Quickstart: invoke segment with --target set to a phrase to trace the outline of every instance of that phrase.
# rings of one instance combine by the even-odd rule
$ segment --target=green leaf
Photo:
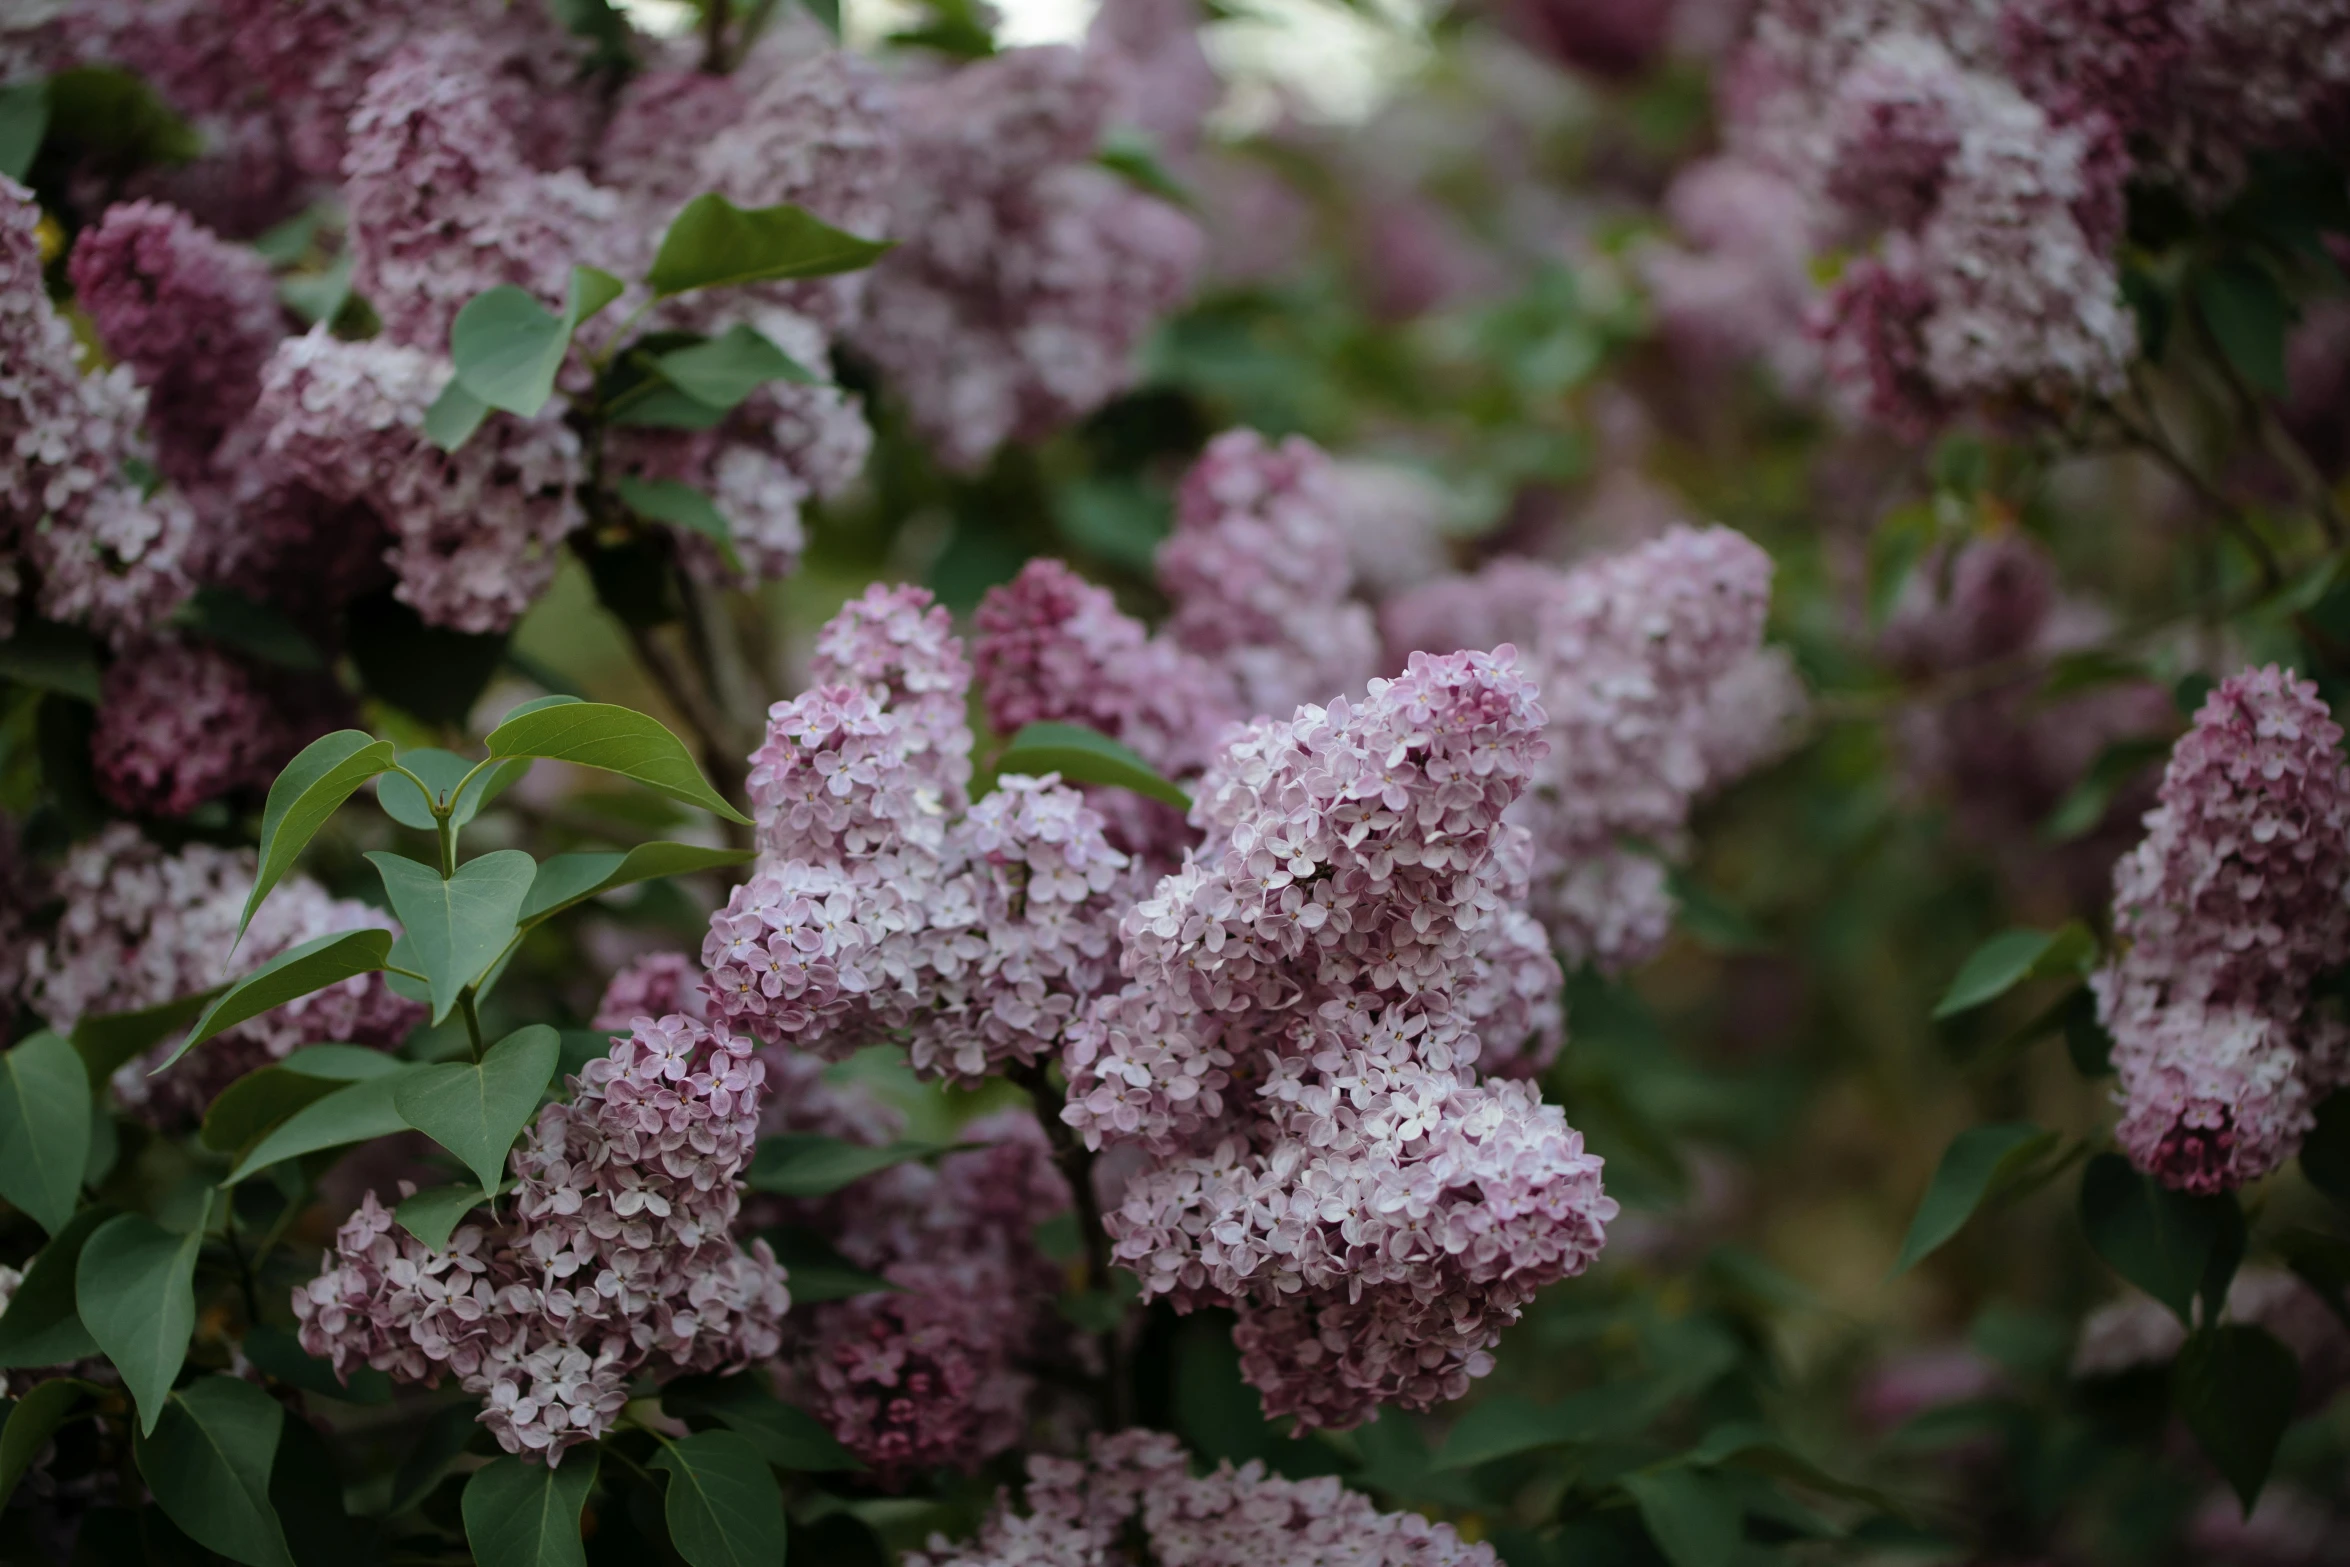
[[[240,1346],[248,1361],[267,1375],[311,1394],[363,1406],[378,1406],[390,1402],[394,1388],[388,1375],[364,1364],[354,1369],[346,1385],[330,1362],[310,1355],[291,1331],[268,1324],[252,1326]]]
[[[4,1508],[18,1485],[55,1432],[87,1397],[105,1392],[99,1384],[73,1377],[57,1377],[36,1384],[9,1408],[4,1426],[0,1426],[0,1508]]]
[[[284,1423],[284,1408],[259,1387],[235,1377],[212,1374],[171,1395],[160,1421],[133,1442],[140,1471],[160,1507],[188,1536],[209,1549],[251,1567],[295,1567],[282,1525],[269,1500],[269,1477]]]
[[[1156,139],[1149,132],[1129,127],[1114,128],[1106,134],[1096,155],[1096,162],[1120,175],[1141,190],[1178,206],[1191,207],[1193,202],[1189,192],[1165,167]]]
[[[474,763],[449,751],[426,748],[399,753],[398,763],[430,786],[430,795],[411,779],[389,771],[377,780],[378,804],[396,822],[420,831],[438,832],[433,805],[451,803],[451,828],[461,829],[475,819],[479,812],[526,774],[531,764],[528,760],[511,761],[477,770]]]
[[[73,1214],[78,1199],[90,1141],[90,1083],[81,1055],[61,1036],[43,1030],[0,1056],[0,1194],[32,1217],[52,1236],[61,1232]]]
[[[382,1050],[364,1046],[336,1043],[326,1043],[303,1047],[291,1053],[277,1064],[283,1069],[310,1077],[326,1079],[339,1084],[357,1082],[389,1075],[406,1069],[407,1064]]]
[[[610,272],[593,266],[574,264],[570,277],[568,313],[573,331],[593,319],[625,292],[625,284]]]
[[[616,400],[608,422],[615,427],[642,427],[703,432],[715,428],[727,419],[730,410],[711,406],[669,385],[656,385],[651,389],[630,395],[624,401]]]
[[[2193,1333],[2179,1355],[2172,1374],[2175,1405],[2206,1455],[2237,1494],[2245,1514],[2249,1515],[2268,1475],[2285,1428],[2290,1423],[2299,1394],[2300,1369],[2294,1354],[2265,1328],[2228,1323]]]
[[[0,677],[21,685],[62,694],[93,705],[101,701],[101,674],[96,641],[87,631],[40,620],[22,622],[13,637],[0,642]]]
[[[59,1234],[31,1259],[4,1315],[0,1315],[0,1369],[38,1368],[68,1364],[98,1354],[98,1348],[76,1311],[76,1269],[89,1236],[116,1214],[112,1208],[100,1205],[82,1208]]]
[[[347,249],[326,263],[323,268],[287,276],[281,279],[278,286],[279,297],[285,306],[312,325],[333,323],[351,300],[355,256]]]
[[[671,842],[644,843],[626,852],[599,852],[556,855],[541,863],[522,907],[519,923],[526,929],[584,901],[620,887],[653,879],[742,864],[754,858],[752,851],[714,848]]]
[[[451,325],[450,348],[457,381],[467,393],[489,407],[535,418],[553,396],[555,381],[569,347],[572,321],[550,311],[527,291],[513,284],[499,284],[470,299],[458,312]]]
[[[75,1025],[71,1038],[82,1058],[93,1090],[102,1090],[115,1071],[162,1040],[192,1024],[220,992],[219,987],[132,1012],[86,1016]]]
[[[785,1557],[785,1523],[780,1490],[762,1457],[746,1438],[729,1431],[711,1431],[668,1442],[651,1461],[651,1468],[669,1473],[664,1509],[672,1543],[689,1567],[782,1567]]]
[[[868,1294],[899,1291],[900,1287],[882,1276],[854,1266],[818,1233],[794,1226],[762,1232],[788,1273],[792,1302],[811,1305]]]
[[[440,1409],[431,1418],[394,1476],[391,1497],[384,1516],[397,1517],[419,1504],[437,1488],[450,1467],[484,1429],[478,1421],[479,1403],[468,1395]]]
[[[184,1040],[150,1075],[166,1070],[192,1048],[237,1025],[285,1003],[357,975],[381,971],[395,939],[389,930],[371,928],[330,934],[294,947],[225,987],[208,1006]]]
[[[2018,927],[1991,938],[1970,955],[1931,1015],[1941,1021],[1992,1001],[2023,981],[2083,971],[2096,955],[2095,939],[2083,924],[2073,920],[2053,933]]]
[[[595,1481],[597,1452],[593,1446],[574,1449],[558,1467],[505,1455],[474,1473],[465,1486],[461,1504],[466,1537],[479,1567],[585,1567],[586,1558],[580,1535],[582,1510]]]
[[[497,757],[529,756],[560,760],[625,776],[661,794],[746,826],[751,823],[708,784],[680,741],[656,720],[626,708],[607,704],[573,702],[510,716],[487,736],[488,753]]]
[[[325,659],[316,643],[281,612],[224,587],[200,586],[172,617],[175,625],[261,661],[287,669],[313,671],[325,668]]]
[[[729,411],[760,386],[775,379],[803,385],[824,385],[824,381],[752,327],[738,323],[717,338],[660,354],[654,361],[663,379],[700,403]]]
[[[2253,387],[2277,398],[2286,395],[2285,340],[2298,311],[2269,270],[2245,258],[2232,256],[2195,273],[2190,285],[2196,309],[2228,363]]]
[[[433,1252],[446,1252],[450,1235],[464,1217],[487,1200],[483,1188],[477,1185],[460,1184],[421,1190],[401,1200],[395,1211],[397,1222]]]
[[[2102,822],[2122,789],[2169,754],[2172,742],[2166,738],[2139,737],[2110,743],[2045,821],[2041,830],[2044,840],[2053,843],[2069,842],[2092,831]]]
[[[1971,1128],[1957,1136],[1944,1154],[1912,1222],[1893,1272],[1904,1272],[1954,1237],[1986,1200],[2017,1177],[2059,1142],[2057,1134],[2026,1123],[1996,1123]]]
[[[397,1085],[426,1068],[405,1064],[385,1075],[353,1082],[295,1113],[243,1156],[222,1185],[232,1187],[260,1169],[302,1155],[410,1130],[394,1101]]]
[[[559,1059],[559,1035],[551,1026],[536,1024],[524,1027],[489,1047],[480,1063],[453,1063],[423,1068],[398,1080],[393,1101],[406,1122],[457,1156],[477,1175],[484,1193],[495,1190],[503,1176],[507,1154],[520,1130],[534,1115]]]
[[[490,406],[466,388],[461,378],[453,374],[425,413],[423,429],[427,439],[439,450],[452,453],[462,448],[478,430],[490,412]]]
[[[363,784],[390,766],[394,758],[393,746],[356,730],[339,730],[311,742],[281,772],[269,790],[260,831],[258,876],[239,921],[239,940],[261,902],[291,868],[316,831]]]
[[[2337,1091],[2319,1103],[2315,1111],[2315,1125],[2304,1142],[2299,1156],[2300,1168],[2311,1185],[2340,1202],[2350,1204],[2350,1092]]]
[[[48,128],[49,110],[47,82],[35,80],[0,88],[0,176],[22,182],[39,150]]]
[[[1503,1394],[1472,1406],[1455,1425],[1431,1466],[1438,1470],[1462,1469],[1547,1446],[1602,1440],[1635,1431],[1659,1413],[1672,1396],[1670,1387],[1651,1378],[1585,1388],[1552,1404],[1538,1406],[1519,1396]]]
[[[2173,1191],[2134,1169],[2123,1155],[2107,1152],[2092,1158],[2084,1172],[2080,1197],[2082,1222],[2093,1250],[2127,1280],[2187,1321],[2195,1294],[2230,1233],[2230,1216],[2239,1230],[2243,1220],[2231,1197],[2196,1197]]]
[[[715,1419],[748,1442],[764,1462],[789,1471],[808,1473],[850,1471],[863,1467],[815,1416],[778,1400],[756,1371],[724,1375],[708,1375],[677,1379],[661,1389],[661,1404],[667,1412]],[[794,1300],[800,1299],[794,1278]]]
[[[103,1223],[84,1244],[76,1269],[76,1308],[91,1337],[119,1372],[137,1404],[144,1432],[153,1433],[166,1396],[184,1361],[195,1320],[193,1277],[202,1242],[202,1222],[186,1234],[170,1232],[143,1215],[123,1214]]]
[[[831,227],[793,204],[741,210],[715,191],[695,197],[680,212],[664,234],[646,281],[662,297],[703,288],[832,275],[868,267],[891,247],[890,243],[866,240]]]
[[[405,946],[430,983],[434,1023],[440,1022],[501,955],[517,933],[517,916],[535,873],[535,862],[521,850],[503,850],[485,854],[458,867],[455,875],[444,880],[435,869],[391,852],[373,851],[366,856],[379,872],[393,909],[403,925]]]
[[[1687,1468],[1661,1468],[1626,1474],[1621,1483],[1634,1502],[1651,1538],[1672,1567],[1727,1567],[1737,1552],[1741,1536],[1741,1513],[1733,1497],[1712,1477]]]
[[[995,763],[996,776],[1058,773],[1065,782],[1122,787],[1187,811],[1191,800],[1183,791],[1157,773],[1130,748],[1091,729],[1063,723],[1035,723],[1021,728]]]
[[[781,1134],[761,1139],[743,1178],[750,1189],[788,1197],[809,1198],[827,1195],[878,1171],[903,1162],[947,1151],[951,1145],[917,1141],[897,1141],[882,1145],[864,1145],[815,1134]]]
[[[243,1075],[220,1093],[206,1111],[199,1134],[202,1145],[216,1152],[233,1154],[255,1143],[258,1139],[308,1105],[338,1090],[341,1083],[274,1065]]]
[[[734,547],[729,521],[710,498],[677,480],[649,480],[621,477],[614,482],[615,491],[626,505],[643,518],[677,526],[710,539],[730,571],[740,572],[743,565]]]

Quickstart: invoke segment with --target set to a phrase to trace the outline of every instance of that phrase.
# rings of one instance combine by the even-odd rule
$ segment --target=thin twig
[[[729,64],[726,47],[726,35],[729,12],[729,0],[705,0],[704,46],[701,70],[709,74],[724,74]]]
[[[1041,1064],[1016,1067],[1007,1076],[1029,1093],[1062,1175],[1071,1189],[1081,1240],[1085,1249],[1087,1288],[1105,1299],[1116,1299],[1108,1237],[1093,1180],[1094,1155],[1061,1116],[1064,1096],[1050,1083]],[[1103,1416],[1113,1431],[1132,1423],[1130,1377],[1121,1322],[1098,1334],[1106,1372],[1101,1401]]]
[[[2114,404],[2113,413],[2129,442],[2161,463],[2196,496],[2228,532],[2240,542],[2252,556],[2266,588],[2271,591],[2282,584],[2283,575],[2273,551],[2250,522],[2173,444],[2152,403],[2141,387],[2136,389],[2145,412],[2144,424],[2132,419],[2126,409]]]
[[[704,768],[722,794],[739,805],[746,797],[747,763],[725,736],[725,725],[696,685],[645,627],[631,624],[626,628],[638,661],[679,717],[695,735]],[[721,825],[731,843],[747,848],[747,833],[738,824],[722,819]]]

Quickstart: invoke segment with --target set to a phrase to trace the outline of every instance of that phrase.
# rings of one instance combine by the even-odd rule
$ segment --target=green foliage
[[[394,1210],[397,1222],[433,1252],[446,1251],[449,1237],[459,1222],[489,1198],[482,1186],[459,1184],[420,1190],[402,1199]]]
[[[259,835],[260,868],[240,921],[240,938],[265,896],[291,869],[316,832],[359,787],[393,765],[394,749],[358,730],[338,730],[309,743],[281,772],[268,793]]]
[[[76,1269],[76,1308],[92,1339],[116,1368],[136,1403],[142,1431],[152,1436],[169,1392],[184,1362],[195,1321],[194,1276],[203,1241],[204,1221],[184,1233],[168,1230],[141,1214],[122,1214],[100,1225],[83,1245]]]
[[[21,624],[10,638],[0,641],[0,678],[22,685],[58,693],[93,705],[99,700],[102,674],[95,639],[82,629],[35,619]]]
[[[159,1419],[136,1440],[135,1452],[140,1472],[159,1504],[181,1529],[202,1545],[248,1567],[296,1567],[283,1527],[269,1497],[269,1478],[284,1423],[284,1409],[263,1390],[236,1377],[205,1376],[170,1394]]]
[[[722,411],[733,409],[761,385],[777,380],[804,385],[822,384],[821,378],[792,358],[769,339],[747,325],[737,324],[716,338],[661,353],[654,362],[660,376],[679,391],[705,405]]]
[[[49,111],[47,82],[36,80],[0,87],[0,176],[22,182],[32,165],[48,127]]]
[[[72,1216],[78,1197],[90,1139],[89,1082],[81,1057],[65,1039],[45,1030],[0,1055],[0,1195],[31,1215],[52,1237],[62,1231]]]
[[[1733,1497],[1716,1478],[1698,1469],[1663,1467],[1626,1475],[1621,1483],[1633,1500],[1650,1535],[1672,1567],[1727,1567],[1738,1550],[1741,1530],[1741,1511]]]
[[[374,1077],[353,1081],[299,1110],[269,1132],[237,1162],[224,1185],[235,1185],[257,1172],[288,1159],[410,1130],[394,1099],[399,1085],[422,1068],[387,1063],[392,1069]]]
[[[402,948],[429,985],[434,1023],[446,1017],[465,993],[475,988],[517,935],[519,914],[537,867],[523,851],[501,849],[461,865],[448,877],[403,856],[379,850],[366,856],[377,869],[394,912],[403,925]]]
[[[1989,1003],[2026,980],[2084,972],[2096,955],[2095,938],[2077,920],[2053,932],[2027,929],[2008,930],[1982,944],[1968,958],[1933,1011],[1937,1020],[1948,1018]]]
[[[508,1149],[535,1112],[558,1064],[559,1038],[553,1027],[534,1023],[491,1045],[478,1063],[449,1063],[401,1074],[393,1090],[393,1103],[404,1120],[458,1157],[478,1177],[483,1193],[493,1192],[502,1178]]]
[[[707,288],[834,275],[868,267],[891,247],[889,243],[861,239],[834,228],[792,204],[742,210],[714,191],[688,201],[663,235],[646,281],[661,298]]]
[[[462,1504],[465,1533],[478,1567],[587,1567],[580,1536],[580,1517],[597,1475],[596,1451],[592,1448],[570,1454],[559,1466],[504,1456],[475,1472],[465,1486]]]
[[[2059,1142],[2056,1134],[2019,1122],[1974,1127],[1960,1134],[1945,1153],[1908,1231],[1895,1271],[1905,1271],[1954,1237],[1986,1200],[2015,1180]]]
[[[2224,1323],[2196,1331],[2181,1350],[2174,1369],[2173,1394],[2178,1410],[2207,1457],[2227,1480],[2249,1515],[2265,1483],[2300,1391],[2300,1369],[2292,1352],[2263,1327]]]
[[[878,1145],[866,1145],[814,1134],[777,1134],[762,1139],[743,1178],[750,1190],[803,1199],[824,1196],[892,1165],[949,1151],[947,1145],[917,1141],[899,1141]]]
[[[672,1543],[690,1567],[781,1567],[785,1556],[785,1524],[781,1494],[759,1451],[743,1436],[731,1431],[709,1431],[666,1443],[650,1466],[669,1475],[664,1507]]]
[[[2297,311],[2269,270],[2247,258],[2231,256],[2196,272],[2190,286],[2196,310],[2228,364],[2251,386],[2274,397],[2285,394],[2285,339]]]
[[[2093,1157],[2084,1171],[2080,1195],[2081,1222],[2094,1251],[2120,1275],[2187,1321],[2199,1290],[2214,1301],[2225,1296],[2226,1277],[2213,1278],[2215,1271],[2231,1277],[2243,1247],[2244,1219],[2232,1196],[2196,1197],[2172,1190],[2133,1169],[2126,1158],[2114,1152]]]
[[[193,1024],[220,992],[216,988],[130,1012],[86,1016],[75,1025],[70,1038],[83,1059],[93,1092],[102,1089],[117,1069],[162,1041]]]
[[[95,1231],[117,1215],[106,1205],[85,1206],[30,1260],[4,1315],[0,1313],[0,1370],[65,1365],[98,1353],[98,1346],[80,1320],[76,1307],[77,1269],[84,1246]]]
[[[75,1377],[53,1377],[34,1385],[8,1409],[4,1425],[0,1425],[0,1508],[4,1506],[60,1425],[90,1398],[105,1391],[97,1384]]]
[[[645,519],[673,524],[711,540],[728,569],[740,572],[742,564],[733,544],[731,526],[724,515],[708,497],[677,480],[643,480],[625,477],[614,481],[614,491],[630,509]]]
[[[541,863],[521,910],[520,923],[526,929],[574,906],[615,889],[653,879],[747,864],[753,852],[668,842],[642,843],[627,852],[598,852],[557,855]]]
[[[1154,770],[1130,748],[1094,730],[1063,723],[1034,723],[1021,728],[995,762],[996,776],[1058,774],[1067,782],[1121,787],[1184,810],[1190,808],[1189,796]]]
[[[295,946],[224,988],[206,1008],[186,1037],[153,1072],[165,1071],[191,1048],[237,1025],[296,998],[358,975],[382,970],[389,956],[394,939],[388,930],[368,929],[329,934]]]
[[[655,720],[625,708],[596,703],[567,703],[512,715],[486,738],[492,758],[529,757],[553,759],[616,773],[679,802],[701,808],[747,827],[750,821],[711,788],[676,737]]]
[[[205,1112],[198,1138],[207,1149],[233,1155],[253,1145],[258,1139],[302,1109],[338,1089],[337,1081],[273,1065],[244,1075],[219,1094]]]
[[[175,625],[273,666],[300,671],[323,670],[326,660],[314,640],[277,610],[225,587],[207,586],[198,588],[172,617]]]

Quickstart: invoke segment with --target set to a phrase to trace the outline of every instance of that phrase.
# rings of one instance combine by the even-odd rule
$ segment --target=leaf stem
[[[1080,1236],[1085,1248],[1087,1289],[1110,1299],[1116,1299],[1109,1243],[1092,1174],[1094,1155],[1061,1116],[1064,1098],[1038,1063],[1013,1068],[1006,1076],[1028,1092],[1062,1175],[1071,1189]],[[1105,1371],[1099,1391],[1103,1417],[1112,1431],[1132,1424],[1132,1396],[1122,1321],[1098,1334]]]
[[[467,1029],[474,1062],[478,1065],[482,1061],[484,1053],[484,1041],[477,1008],[474,987],[469,986],[460,992],[459,1004]]]

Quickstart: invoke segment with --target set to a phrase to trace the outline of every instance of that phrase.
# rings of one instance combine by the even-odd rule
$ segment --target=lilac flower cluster
[[[1040,1398],[1039,1369],[1074,1369],[1076,1336],[1051,1308],[1061,1272],[1036,1249],[1036,1226],[1069,1210],[1071,1199],[1032,1114],[1014,1109],[967,1123],[958,1140],[984,1145],[928,1163],[904,1163],[853,1187],[813,1216],[815,1226],[852,1265],[888,1280],[896,1289],[829,1302],[798,1312],[787,1326],[783,1365],[792,1388],[843,1444],[892,1488],[925,1471],[947,1466],[968,1472],[1021,1442]]]
[[[54,1028],[65,1034],[84,1016],[142,1009],[210,989],[302,943],[339,931],[390,925],[380,912],[360,902],[332,898],[315,882],[297,873],[279,884],[238,943],[237,925],[256,873],[254,855],[195,843],[168,855],[122,822],[73,849],[56,875],[54,890],[65,902],[57,929],[26,958],[25,1001]],[[309,1043],[336,1041],[390,1048],[424,1019],[424,1008],[389,991],[379,973],[344,980],[278,1007],[213,1039],[157,1077],[147,1074],[178,1045],[175,1036],[117,1071],[112,1091],[125,1108],[156,1126],[192,1123],[226,1084]]]
[[[842,1055],[892,1030],[907,1030],[918,1070],[966,1081],[1041,1058],[1085,999],[1111,984],[1115,921],[1130,893],[1127,856],[1107,843],[1101,816],[1055,779],[1004,778],[990,797],[966,804],[971,738],[963,713],[970,672],[945,616],[920,589],[874,587],[820,633],[811,689],[771,710],[767,743],[753,757],[748,787],[759,824],[760,867],[714,918],[702,952],[716,1015],[760,1038]]]
[[[2173,753],[2143,842],[2114,868],[2114,925],[2119,955],[2093,979],[2100,1020],[2112,1035],[2123,1117],[2116,1135],[2137,1166],[2175,1188],[2201,1193],[2232,1189],[2264,1175],[2292,1156],[2312,1123],[2310,1105],[2350,1077],[2350,1030],[2310,1006],[2315,977],[2350,956],[2350,766],[2341,753],[2342,732],[2311,683],[2272,666],[2231,676],[2211,693]]]
[[[206,801],[235,796],[259,797],[305,743],[333,726],[343,703],[330,679],[263,668],[208,643],[160,637],[125,649],[105,672],[89,751],[100,789],[111,803],[127,813],[180,817]]]
[[[908,1567],[1105,1567],[1152,1561],[1195,1567],[1251,1567],[1268,1562],[1314,1567],[1491,1567],[1499,1560],[1490,1545],[1465,1543],[1451,1527],[1411,1513],[1385,1513],[1329,1476],[1295,1482],[1269,1474],[1258,1460],[1236,1469],[1227,1461],[1206,1475],[1193,1475],[1180,1444],[1162,1433],[1132,1429],[1090,1437],[1086,1461],[1039,1455],[1029,1458],[1025,1516],[1002,1500],[971,1540],[958,1545],[934,1534],[925,1552],[908,1555]]]
[[[749,1043],[678,1014],[633,1019],[629,1033],[570,1081],[571,1100],[547,1105],[509,1162],[516,1182],[510,1217],[460,1227],[438,1253],[405,1233],[371,1191],[339,1232],[319,1276],[293,1293],[303,1346],[346,1377],[361,1364],[431,1386],[450,1376],[484,1401],[481,1418],[508,1451],[559,1461],[566,1448],[602,1437],[626,1401],[631,1377],[737,1371],[775,1355],[789,1298],[784,1271],[763,1241],[742,1252],[730,1234],[740,1203],[736,1181],[755,1144],[766,1076]]]
[[[51,620],[87,625],[119,644],[166,619],[190,591],[195,519],[185,500],[172,491],[147,495],[133,472],[149,456],[139,428],[146,401],[127,365],[88,375],[72,330],[51,304],[44,283],[38,207],[26,189],[0,176],[0,454],[0,636],[12,634],[28,591],[30,607]]]
[[[1501,818],[1544,757],[1542,710],[1511,649],[1415,657],[1400,680],[1373,680],[1361,706],[1301,707],[1290,721],[1260,719],[1229,739],[1202,779],[1193,814],[1208,840],[1122,922],[1126,991],[1097,1001],[1070,1034],[1063,1061],[1071,1089],[1063,1117],[1094,1147],[1131,1142],[1153,1157],[1108,1220],[1116,1258],[1142,1277],[1145,1296],[1237,1307],[1244,1374],[1264,1392],[1267,1410],[1312,1425],[1352,1425],[1388,1401],[1421,1408],[1458,1395],[1491,1364],[1489,1348],[1536,1288],[1588,1265],[1615,1210],[1578,1135],[1525,1084],[1477,1081],[1488,1028],[1516,1047],[1536,1016],[1556,1008],[1556,962],[1508,903],[1524,890],[1525,843]]]
[[[950,468],[976,469],[1006,439],[1035,439],[1089,412],[1130,383],[1134,353],[1151,322],[1188,293],[1205,242],[1195,221],[1093,161],[1120,95],[1114,56],[1053,46],[1013,50],[900,87],[906,173],[895,194],[891,231],[903,243],[873,271],[866,317],[853,334],[857,347],[884,370],[920,431]]]

